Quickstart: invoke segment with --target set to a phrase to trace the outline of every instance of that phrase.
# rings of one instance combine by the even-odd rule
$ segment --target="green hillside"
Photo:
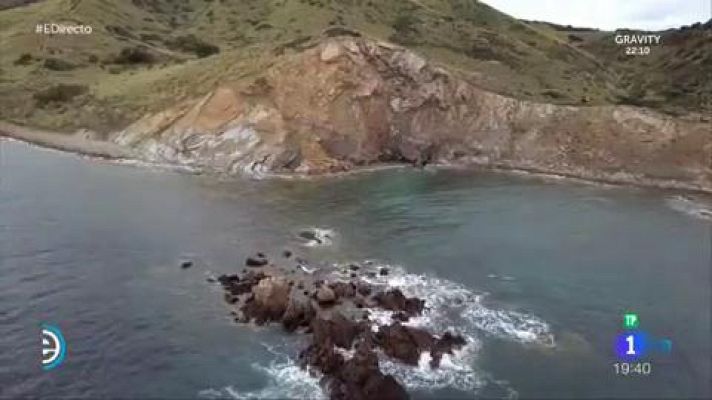
[[[607,69],[615,71],[619,79],[617,83],[625,92],[619,101],[625,103],[661,109],[668,112],[682,114],[692,110],[701,111],[708,113],[712,112],[712,27],[712,19],[705,23],[697,23],[687,26],[654,33],[661,35],[661,44],[650,46],[650,54],[645,56],[635,55],[626,55],[614,41],[616,34],[630,34],[635,32],[624,30],[611,32],[582,28],[575,28],[542,22],[527,22],[532,26],[555,35],[584,51],[593,55],[603,63]]]
[[[607,52],[592,43],[578,47],[553,30],[519,21],[474,0],[130,0],[47,0],[0,11],[0,119],[54,129],[69,130],[85,127],[103,132],[120,127],[149,111],[154,111],[209,91],[219,82],[254,78],[282,57],[314,44],[326,35],[356,34],[409,47],[489,90],[520,98],[553,103],[587,105],[615,103],[629,99],[629,92],[639,89],[626,86],[627,64],[606,62],[598,56]],[[48,22],[92,25],[92,35],[43,35],[35,33],[35,24]],[[681,105],[690,104],[684,91],[679,97]]]

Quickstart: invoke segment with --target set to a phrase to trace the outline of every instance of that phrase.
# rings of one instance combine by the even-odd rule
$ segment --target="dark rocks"
[[[254,286],[258,284],[260,280],[266,277],[262,272],[256,273],[250,271],[241,278],[237,275],[220,275],[217,279],[226,291],[233,295],[238,296],[250,292]]]
[[[384,276],[390,274],[387,268],[365,270],[357,264],[350,264],[343,272],[352,276],[348,280],[334,279],[322,268],[305,269],[306,262],[285,250],[282,254],[298,263],[298,269],[289,271],[269,262],[264,254],[258,253],[245,263],[252,268],[243,269],[242,273],[221,275],[216,279],[225,290],[225,301],[233,306],[231,319],[241,323],[253,321],[257,324],[274,323],[281,324],[285,331],[311,335],[310,344],[299,354],[300,364],[319,370],[324,375],[322,385],[329,393],[331,399],[355,400],[378,399],[408,399],[408,393],[393,376],[385,375],[379,368],[378,351],[400,362],[416,366],[423,352],[431,352],[431,367],[437,368],[443,355],[464,344],[464,338],[448,333],[438,337],[422,329],[401,325],[424,310],[424,300],[406,297],[398,288],[375,293],[374,286],[358,277],[363,275]],[[381,326],[374,334],[369,311],[364,307],[375,307],[392,311],[394,322],[387,326]],[[354,350],[350,359],[344,355],[343,350]]]
[[[417,365],[421,352],[428,351],[434,346],[435,338],[430,334],[422,329],[405,326],[395,321],[391,325],[379,327],[376,337],[377,342],[386,354],[403,362],[412,365]]]
[[[402,325],[397,321],[388,326],[380,326],[376,336],[376,340],[378,344],[388,356],[398,359],[405,363],[417,366],[421,353],[426,352],[430,352],[431,358],[430,364],[431,368],[437,368],[444,353],[452,354],[453,350],[466,344],[466,340],[463,337],[446,332],[442,337],[437,338],[426,331],[421,329]]]
[[[370,345],[366,342],[362,342],[357,347],[353,357],[344,363],[336,374],[332,376],[328,383],[331,399],[347,400],[374,399],[400,400],[409,398],[408,394],[399,382],[390,375],[384,375],[379,368],[378,358]]]
[[[283,257],[288,258],[290,258],[292,256],[293,252],[287,249],[285,249],[282,254],[283,254]]]
[[[247,266],[254,267],[260,267],[264,266],[268,264],[268,260],[264,254],[262,253],[258,253],[255,255],[247,258],[245,263]]]
[[[446,352],[450,352],[452,348],[461,347],[467,343],[463,337],[459,335],[454,335],[447,331],[438,341],[436,344],[437,347],[446,351]]]
[[[412,316],[421,314],[424,308],[424,300],[416,298],[408,298],[398,289],[392,289],[392,290],[377,293],[373,298],[378,306],[387,310],[396,311],[402,311],[407,313]]]
[[[230,284],[239,282],[240,280],[239,276],[235,274],[231,274],[233,275],[221,275],[216,279],[224,286],[228,285]]]
[[[391,317],[394,320],[402,322],[406,322],[408,321],[410,317],[407,313],[401,311],[392,314]]]
[[[282,325],[289,333],[301,327],[306,327],[310,326],[312,321],[316,315],[316,311],[313,307],[310,299],[306,296],[295,291],[290,297],[288,305],[282,317]]]
[[[299,358],[303,366],[308,366],[315,367],[327,376],[338,373],[344,363],[344,358],[335,349],[331,341],[323,342],[319,342],[313,341],[308,347],[299,354]]]
[[[358,284],[357,287],[357,292],[362,296],[368,296],[371,294],[372,290],[370,286],[366,284]]]
[[[332,305],[336,301],[337,297],[333,290],[327,286],[323,285],[317,289],[316,294],[316,299],[320,305]]]
[[[194,265],[192,260],[182,260],[180,264],[181,269],[186,269],[190,268]]]
[[[316,233],[316,232],[308,230],[305,230],[298,233],[298,236],[303,239],[311,242],[315,242],[318,244],[323,244],[323,240]]]
[[[431,359],[430,364],[431,368],[436,368],[439,366],[442,355],[446,353],[451,354],[454,349],[464,346],[467,342],[461,335],[454,335],[447,331],[443,336],[436,340],[432,349],[431,350]]]
[[[368,325],[364,323],[356,323],[340,314],[336,314],[331,320],[315,319],[312,323],[313,333],[312,342],[299,356],[302,363],[320,370],[324,375],[324,382],[331,399],[348,400],[383,399],[399,400],[409,398],[407,393],[400,383],[389,375],[385,375],[380,371],[378,358],[372,347],[371,341],[368,336],[363,337],[370,331]],[[344,348],[351,348],[359,336],[363,338],[356,346],[354,356],[347,361],[336,350],[336,346]]]
[[[356,285],[352,282],[347,283],[345,282],[335,282],[328,285],[333,291],[337,297],[342,298],[350,298],[356,295]]]
[[[280,321],[286,311],[289,304],[289,295],[291,289],[285,279],[280,277],[268,277],[259,281],[257,285],[252,288],[252,296],[246,301],[241,310],[246,317],[250,319],[254,319],[257,324],[263,324],[270,321]]]
[[[313,320],[311,326],[313,334],[313,340],[318,343],[329,341],[336,346],[346,349],[350,349],[356,337],[362,332],[367,330],[368,326],[355,322],[339,313],[336,313],[329,319],[318,318]]]

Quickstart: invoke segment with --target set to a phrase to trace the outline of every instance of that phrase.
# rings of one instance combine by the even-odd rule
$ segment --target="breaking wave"
[[[385,288],[398,288],[407,296],[415,296],[425,300],[426,308],[421,316],[410,319],[405,325],[423,328],[431,332],[456,332],[467,339],[467,345],[450,355],[444,354],[439,368],[433,369],[429,366],[430,353],[423,353],[418,366],[411,366],[396,362],[386,357],[380,357],[383,372],[392,374],[409,389],[428,391],[449,388],[467,392],[475,391],[489,384],[495,385],[516,396],[516,391],[500,381],[495,380],[477,366],[477,357],[482,346],[482,337],[489,336],[520,343],[552,347],[556,344],[549,324],[537,317],[523,312],[493,308],[485,304],[486,293],[478,293],[460,284],[428,275],[407,273],[401,266],[383,265],[367,261],[363,267],[372,273],[365,280],[371,284]],[[391,324],[393,312],[370,308],[374,331],[380,325]],[[334,274],[337,279],[348,280],[348,269],[343,265],[337,265]],[[388,270],[387,276],[377,273],[383,268]]]
[[[307,229],[304,229],[298,232],[297,237],[301,240],[303,245],[307,247],[311,247],[328,246],[332,245],[334,240],[336,236],[336,232],[334,230],[325,228],[312,227]]]
[[[677,211],[682,212],[691,216],[705,220],[712,221],[712,204],[707,204],[682,195],[678,195],[667,199],[666,202],[671,208]]]
[[[407,273],[401,266],[379,265],[372,264],[365,268],[373,268],[375,272],[384,267],[389,271],[387,275],[374,274],[364,279],[372,285],[390,288],[400,288],[405,295],[418,297],[425,300],[426,308],[421,316],[409,320],[406,325],[421,327],[434,331],[443,331],[450,330],[471,337],[476,338],[483,334],[517,342],[537,344],[547,346],[554,346],[554,337],[548,324],[539,318],[528,313],[512,310],[495,309],[485,303],[487,294],[483,292],[476,292],[460,284],[448,280],[426,275],[413,274]],[[392,312],[380,310],[370,310],[380,323],[389,323]],[[336,273],[345,278],[342,267]]]
[[[486,386],[498,388],[512,398],[516,398],[518,394],[507,382],[497,380],[477,365],[478,355],[483,345],[482,338],[488,336],[525,344],[531,344],[549,347],[555,345],[554,337],[548,324],[537,317],[520,311],[497,309],[483,303],[487,293],[478,293],[460,284],[433,276],[407,273],[402,267],[366,261],[360,264],[367,274],[364,280],[381,289],[398,288],[407,296],[416,296],[425,300],[426,308],[420,316],[411,319],[403,324],[426,329],[431,332],[454,332],[468,339],[466,345],[450,354],[443,354],[439,368],[430,368],[430,352],[422,352],[418,366],[406,365],[391,359],[379,352],[381,370],[396,377],[408,390],[428,392],[443,389],[451,389],[467,392],[476,393]],[[228,387],[219,390],[209,389],[199,393],[202,398],[227,398],[244,399],[277,398],[324,399],[326,395],[319,384],[320,374],[302,368],[286,354],[270,350],[277,358],[267,365],[253,364],[253,368],[264,373],[269,379],[269,385],[261,389],[247,392]],[[369,309],[374,331],[380,325],[390,324],[392,312],[378,309]],[[333,278],[344,280],[350,279],[349,264],[334,264]],[[378,273],[383,267],[388,270],[387,276]],[[351,352],[344,351],[343,355],[348,358]]]
[[[271,350],[271,352],[278,357],[267,365],[256,363],[252,364],[252,368],[265,374],[269,380],[269,384],[263,388],[251,391],[242,391],[230,386],[220,389],[208,389],[200,392],[199,397],[206,399],[299,399],[318,400],[327,399],[319,383],[321,376],[317,371],[312,371],[302,368],[293,360],[288,355]]]

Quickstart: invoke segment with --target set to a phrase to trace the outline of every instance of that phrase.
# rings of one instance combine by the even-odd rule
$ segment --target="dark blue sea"
[[[294,359],[305,339],[284,334],[279,327],[253,327],[234,324],[218,287],[206,281],[211,275],[242,270],[245,257],[259,250],[275,257],[288,247],[318,267],[353,262],[387,265],[392,272],[382,282],[426,299],[427,312],[412,322],[432,330],[452,329],[468,337],[469,345],[443,361],[441,370],[431,370],[427,363],[406,368],[383,357],[380,367],[398,378],[415,398],[682,398],[711,396],[711,223],[699,210],[703,206],[679,193],[660,190],[593,185],[561,180],[482,171],[396,169],[327,178],[251,180],[179,173],[167,169],[95,160],[0,140],[0,397],[105,398],[322,398],[318,377],[300,369]],[[625,312],[636,312],[648,337],[672,340],[671,352],[652,351],[644,358],[653,365],[650,376],[616,376],[614,344]],[[50,323],[60,327],[68,345],[65,363],[50,372],[41,370],[40,324]],[[306,228],[329,234],[332,240],[319,246],[307,246],[296,235]],[[183,258],[196,261],[192,269],[179,268]]]

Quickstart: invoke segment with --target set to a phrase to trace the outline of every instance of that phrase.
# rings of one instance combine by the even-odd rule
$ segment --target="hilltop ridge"
[[[88,128],[104,133],[124,126],[145,114],[197,95],[208,93],[222,82],[255,78],[266,66],[280,62],[281,55],[300,51],[327,36],[347,32],[403,46],[454,72],[483,89],[519,99],[555,104],[592,105],[639,103],[666,111],[668,104],[658,100],[635,99],[633,94],[657,85],[658,80],[638,85],[621,63],[607,62],[616,56],[605,41],[586,41],[584,46],[536,24],[519,21],[477,1],[457,0],[382,1],[350,0],[183,0],[179,1],[149,0],[118,1],[102,0],[48,0],[0,11],[0,47],[4,53],[0,61],[0,119],[58,130]],[[696,81],[712,57],[694,49],[695,65],[671,64],[669,69],[689,79],[673,79],[657,91],[669,97],[676,113],[707,111],[708,84]],[[78,36],[36,34],[35,24],[52,22],[91,24],[93,34]],[[692,49],[710,44],[709,29],[703,27],[700,34],[680,36]],[[654,58],[662,63],[669,52]],[[645,68],[657,69],[657,64]]]

